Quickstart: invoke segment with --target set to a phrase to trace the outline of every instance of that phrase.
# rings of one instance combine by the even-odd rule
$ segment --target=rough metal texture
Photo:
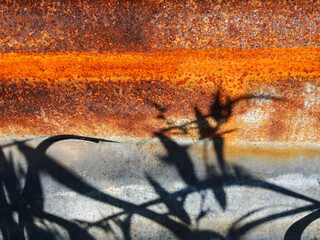
[[[184,122],[195,117],[194,107],[207,114],[219,90],[222,102],[238,100],[232,106],[232,114],[226,126],[227,129],[238,128],[226,137],[232,142],[305,142],[314,143],[320,140],[319,128],[320,74],[320,48],[299,48],[297,49],[229,50],[224,49],[196,51],[183,50],[167,52],[97,54],[83,53],[29,55],[12,53],[2,55],[0,62],[1,73],[0,92],[2,97],[0,109],[1,121],[0,131],[4,135],[50,135],[70,133],[104,137],[109,136],[128,136],[141,137],[152,136],[152,131],[169,123],[157,118],[157,105],[165,109],[165,115],[175,123]],[[279,99],[241,99],[242,96],[272,96]]]
[[[281,101],[239,101],[233,105],[233,116],[225,127],[239,129],[226,136],[230,141],[273,142],[319,142],[319,121],[318,114],[320,61],[319,42],[319,1],[109,1],[18,1],[5,1],[0,4],[0,70],[1,122],[0,131],[1,135],[50,135],[70,133],[104,137],[117,135],[139,137],[152,136],[151,132],[165,124],[155,119],[156,111],[155,104],[165,108],[167,116],[176,123],[195,117],[194,106],[203,112],[208,112],[214,95],[220,90],[223,101],[234,100],[246,95],[266,95],[281,98]]]
[[[93,1],[42,1],[10,0],[0,5],[0,46],[2,52],[30,52],[67,51],[144,50],[158,48],[178,48],[199,49],[217,47],[228,47],[246,49],[251,48],[274,47],[296,47],[319,46],[320,42],[319,24],[320,14],[320,1],[265,1],[259,0],[241,1],[237,0],[229,1],[191,0],[179,1],[145,0],[133,1],[129,0]]]
[[[319,239],[320,197],[319,187],[320,127],[319,115],[320,111],[320,1],[126,1],[44,1],[8,0],[0,2],[0,234],[3,239],[192,239]]]
[[[28,239],[120,239],[270,239],[319,239],[319,200],[320,196],[318,174],[319,145],[309,148],[302,147],[300,153],[314,151],[314,156],[295,157],[284,161],[272,161],[264,156],[251,157],[242,149],[241,154],[235,154],[232,162],[223,170],[218,155],[215,151],[211,140],[207,139],[195,142],[177,141],[173,139],[162,140],[129,140],[119,143],[74,136],[60,136],[51,138],[11,138],[1,139],[0,161],[1,165],[1,185],[5,191],[1,192],[2,220],[0,225],[3,239],[16,238],[24,236]],[[264,149],[264,144],[254,144],[251,148]],[[280,145],[276,144],[272,146],[276,152]],[[231,154],[225,154],[225,159],[229,158]]]

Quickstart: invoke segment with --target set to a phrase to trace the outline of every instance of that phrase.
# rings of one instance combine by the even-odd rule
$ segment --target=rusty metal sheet
[[[45,52],[68,51],[117,51],[182,48],[195,49],[200,49],[216,47],[226,47],[246,49],[270,47],[276,48],[283,47],[310,47],[319,46],[320,34],[318,30],[320,14],[319,9],[319,1],[315,0],[309,1],[287,1],[283,0],[275,1],[264,1],[260,0],[241,1],[237,0],[227,1],[196,0],[184,1],[140,0],[136,1],[126,0],[94,1],[90,0],[48,1],[2,0],[0,22],[1,49],[5,52]]]
[[[320,1],[240,1],[236,0],[224,1],[195,0],[175,1],[159,0],[119,1],[79,0],[57,1],[2,0],[0,4],[0,213],[0,239],[233,239],[319,239],[320,200],[319,183],[320,131]]]
[[[1,94],[1,135],[53,135],[67,132],[101,136],[122,135],[140,137],[147,136],[164,122],[154,120],[156,110],[149,102],[154,102],[167,108],[167,114],[177,120],[189,119],[194,116],[193,107],[197,106],[203,111],[208,111],[212,96],[219,88],[226,97],[236,98],[243,94],[273,94],[287,99],[286,103],[273,102],[255,106],[247,102],[238,104],[234,110],[235,118],[229,122],[230,127],[239,126],[244,130],[228,135],[231,141],[300,142],[318,142],[319,107],[316,103],[319,99],[319,1],[247,1],[184,1],[180,2],[162,1],[73,1],[67,2],[61,1],[6,1],[0,5],[1,38],[0,42]],[[283,118],[276,117],[280,112]]]
[[[156,118],[157,112],[154,103],[166,108],[166,115],[174,121],[185,121],[194,117],[194,107],[198,106],[201,111],[208,112],[212,99],[218,88],[224,98],[236,99],[244,95],[271,95],[282,99],[282,101],[239,101],[233,110],[233,116],[228,123],[228,128],[236,127],[240,130],[227,136],[231,141],[262,142],[319,142],[319,103],[320,53],[319,48],[299,48],[297,49],[265,49],[243,50],[218,49],[214,50],[199,50],[159,51],[143,53],[110,53],[106,54],[80,53],[36,54],[23,54],[19,53],[2,54],[0,61],[2,106],[0,110],[2,123],[0,128],[3,135],[48,135],[62,134],[67,132],[100,136],[123,135],[137,137],[151,136],[152,131],[166,123]]]

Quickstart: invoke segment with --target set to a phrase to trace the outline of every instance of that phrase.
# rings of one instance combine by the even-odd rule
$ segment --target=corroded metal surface
[[[319,142],[320,136],[318,132],[320,122],[318,117],[320,96],[320,52],[319,48],[300,48],[294,49],[232,50],[228,49],[195,51],[184,50],[165,52],[96,54],[88,53],[50,54],[2,54],[0,61],[1,93],[1,135],[48,135],[74,133],[101,136],[131,136],[142,137],[149,136],[156,129],[162,126],[167,122],[156,118],[158,111],[154,104],[166,109],[165,115],[174,122],[182,122],[195,117],[194,106],[204,112],[208,112],[215,93],[219,89],[225,102],[227,98],[236,99],[247,94],[266,95],[281,98],[281,101],[250,100],[239,101],[234,107],[232,112],[233,116],[227,124],[227,129],[237,128],[238,130],[225,137],[232,141],[273,142]]]
[[[319,1],[161,1],[31,1],[5,1],[0,4],[0,35],[1,121],[0,134],[5,135],[50,135],[67,133],[77,133],[99,136],[148,136],[165,122],[155,118],[157,114],[156,105],[166,109],[166,114],[174,123],[193,118],[195,106],[204,112],[208,111],[214,94],[219,90],[226,101],[228,97],[235,99],[246,94],[262,94],[282,98],[281,104],[277,101],[240,101],[233,107],[233,115],[226,127],[240,129],[225,137],[232,141],[275,142],[319,142],[319,117],[319,57]]]
[[[319,233],[320,203],[319,198],[320,114],[320,33],[319,29],[320,1],[205,1],[119,0],[105,1],[93,0],[45,1],[7,0],[0,2],[0,238],[5,239],[200,239],[318,239]]]
[[[2,52],[30,52],[69,51],[142,50],[158,48],[180,48],[199,49],[216,47],[249,48],[276,47],[296,47],[319,46],[320,36],[319,30],[320,8],[320,1],[267,1],[259,0],[241,1],[235,0],[229,1],[191,0],[180,1],[146,0],[133,1],[129,0],[94,1],[90,0],[46,1],[6,0],[0,6],[0,46]]]
[[[229,173],[223,177],[219,171],[214,152],[206,140],[194,142],[175,142],[178,154],[170,156],[168,146],[163,145],[156,139],[127,141],[119,143],[102,141],[76,136],[57,136],[49,138],[0,138],[1,186],[8,191],[10,198],[2,200],[5,222],[1,222],[2,229],[7,230],[10,237],[22,235],[20,230],[27,226],[24,235],[38,237],[42,239],[52,236],[56,239],[98,239],[126,239],[126,235],[133,239],[190,239],[194,240],[223,239],[292,239],[298,235],[303,239],[317,239],[319,235],[319,197],[318,168],[319,146],[315,147],[317,154],[310,157],[303,154],[303,161],[297,156],[289,160],[287,153],[286,162],[272,161],[264,156],[251,156],[245,150],[263,150],[263,144],[247,146],[237,153],[233,162],[229,164]],[[182,172],[174,164],[163,160],[173,156],[182,159],[186,171]],[[186,174],[196,177],[197,181],[193,183],[186,181]],[[275,154],[279,148],[279,143],[272,146]],[[212,173],[207,172],[207,163],[211,165]],[[17,220],[10,215],[22,217]],[[290,150],[284,144],[283,149]],[[313,149],[304,148],[309,152]],[[18,196],[18,200],[13,197]]]

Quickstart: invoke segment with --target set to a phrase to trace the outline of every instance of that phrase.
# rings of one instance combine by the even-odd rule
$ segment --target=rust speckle
[[[264,94],[281,97],[284,101],[243,101],[236,106],[225,129],[238,128],[225,137],[231,141],[319,142],[320,84],[319,2],[305,1],[155,1],[148,0],[134,1],[109,1],[37,1],[10,0],[0,4],[0,135],[51,135],[69,133],[100,136],[117,135],[144,137],[168,123],[157,119],[158,112],[151,103],[155,103],[166,109],[166,117],[171,123],[193,119],[195,106],[206,113],[218,88],[226,102],[247,94]]]
[[[269,47],[273,48],[319,46],[320,42],[319,23],[319,1],[264,1],[260,0],[240,1],[236,0],[228,1],[195,0],[189,1],[157,1],[149,0],[131,1],[113,0],[107,1],[89,0],[57,1],[40,1],[8,0],[0,4],[0,46],[1,52],[56,52],[75,51],[79,52],[88,51],[100,52],[105,51],[143,51],[155,49],[173,49],[177,48],[190,49],[228,48],[249,49]]]
[[[242,101],[234,108],[233,116],[226,127],[239,129],[225,137],[231,141],[319,141],[318,127],[320,118],[314,118],[320,111],[318,104],[320,96],[318,92],[320,75],[320,48],[298,48],[296,49],[263,49],[230,51],[230,49],[160,51],[141,53],[109,53],[101,54],[85,53],[29,54],[10,53],[1,55],[0,63],[1,125],[0,130],[2,135],[51,135],[69,133],[105,136],[113,134],[138,137],[149,136],[151,132],[165,124],[161,119],[157,119],[158,112],[151,103],[156,103],[166,109],[166,116],[173,121],[184,121],[195,117],[193,109],[195,105],[203,112],[208,111],[214,94],[219,88],[222,94],[222,100],[234,99],[245,94],[264,94],[284,98],[284,101]]]

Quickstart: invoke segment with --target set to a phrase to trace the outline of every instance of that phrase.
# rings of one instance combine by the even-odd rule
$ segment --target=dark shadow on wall
[[[300,219],[290,226],[288,230],[286,232],[284,238],[284,240],[295,240],[302,239],[302,235],[304,231],[311,223],[320,218],[320,209],[317,210]]]
[[[247,95],[241,96],[235,99],[226,98],[222,100],[219,89],[213,98],[209,114],[204,115],[196,105],[194,108],[195,120],[179,125],[173,125],[172,122],[165,117],[166,109],[153,102],[150,103],[159,111],[157,118],[163,120],[171,126],[154,133],[155,136],[159,138],[167,152],[167,155],[160,159],[174,166],[177,170],[182,180],[187,184],[188,188],[192,188],[196,187],[199,192],[203,191],[203,186],[205,186],[206,190],[211,190],[220,206],[225,211],[227,207],[226,194],[224,187],[233,185],[260,188],[307,201],[311,203],[311,205],[282,212],[264,217],[248,223],[240,224],[253,214],[264,209],[257,209],[248,213],[233,223],[224,238],[229,239],[239,239],[251,230],[263,224],[274,220],[304,212],[311,211],[319,208],[319,201],[268,182],[260,180],[255,177],[246,169],[234,164],[229,167],[223,154],[224,144],[224,135],[237,130],[233,129],[222,131],[221,130],[233,114],[233,109],[240,101],[255,100],[285,101],[285,99],[266,95]],[[187,152],[188,146],[181,146],[171,138],[167,136],[176,134],[187,135],[192,128],[196,128],[199,136],[199,140],[206,139],[203,152],[203,156],[206,172],[206,179],[203,183],[198,180],[190,157]],[[288,239],[300,239],[303,232],[309,224],[319,218],[319,212],[317,210],[293,224],[288,230],[283,238]],[[212,145],[217,163],[218,169],[209,164],[208,159],[208,145]],[[201,208],[200,212],[196,220],[197,222],[209,212]],[[202,193],[201,206],[204,206],[205,196]],[[214,121],[213,127],[209,122],[210,119]]]
[[[0,148],[0,195],[1,213],[0,228],[2,236],[4,240],[11,239],[57,239],[62,238],[52,225],[60,226],[66,230],[72,239],[94,239],[84,230],[71,221],[65,219],[51,214],[44,211],[44,200],[43,191],[40,179],[40,172],[48,172],[53,178],[57,178],[64,183],[69,180],[67,175],[73,176],[71,173],[45,154],[46,150],[55,142],[68,139],[75,139],[94,142],[105,141],[106,140],[70,135],[62,135],[49,138],[43,141],[38,147],[34,149],[26,145],[26,141],[14,142],[14,143],[26,158],[27,166],[26,170],[21,166],[14,167],[12,157],[6,158],[3,149],[9,145]],[[22,178],[25,180],[24,184],[20,183]],[[62,171],[62,175],[60,175],[59,171]]]
[[[252,229],[273,220],[303,212],[313,210],[314,212],[293,224],[286,233],[285,239],[294,239],[293,236],[299,236],[310,223],[319,217],[319,210],[320,202],[314,199],[274,184],[256,178],[246,169],[234,164],[228,165],[223,154],[224,142],[224,135],[238,129],[221,130],[224,124],[228,122],[233,113],[233,109],[237,102],[263,99],[273,101],[282,100],[273,96],[259,95],[248,95],[235,99],[222,99],[219,90],[213,97],[209,114],[203,114],[196,105],[194,109],[195,119],[183,125],[171,125],[154,133],[155,137],[159,139],[166,151],[166,155],[159,159],[173,167],[185,184],[184,188],[173,192],[168,190],[150,174],[146,172],[146,179],[157,195],[155,199],[139,204],[130,202],[103,192],[87,182],[46,154],[47,149],[56,142],[69,139],[75,139],[83,141],[115,143],[114,141],[70,135],[64,135],[51,137],[43,141],[35,148],[28,146],[26,141],[17,141],[13,143],[24,156],[27,163],[27,170],[20,166],[14,166],[12,155],[6,156],[4,150],[8,145],[0,147],[0,209],[1,213],[0,228],[3,239],[66,239],[56,227],[64,229],[70,239],[96,239],[91,233],[91,229],[97,228],[119,239],[119,235],[112,226],[116,225],[121,231],[121,239],[133,239],[131,226],[133,217],[137,215],[156,223],[171,232],[178,239],[239,239]],[[230,186],[256,188],[263,189],[306,201],[309,205],[271,215],[252,221],[245,221],[250,215],[261,210],[260,208],[248,213],[233,223],[224,237],[217,229],[205,230],[199,230],[192,225],[193,219],[183,206],[187,197],[193,193],[199,193],[201,197],[201,210],[195,218],[196,224],[211,211],[203,207],[209,192],[211,191],[223,211],[228,208],[225,188]],[[98,221],[91,222],[68,219],[46,212],[44,208],[44,197],[43,188],[40,178],[40,173],[46,173],[55,181],[75,192],[88,198],[120,209],[120,212],[106,217]],[[188,151],[188,147],[179,143],[169,134],[173,133],[185,135],[192,130],[196,130],[199,135],[199,139],[206,140],[203,155],[206,173],[205,178],[199,178],[195,170],[192,159]],[[208,147],[212,147],[216,155],[217,167],[212,166],[208,160]],[[164,204],[167,208],[166,213],[159,213],[149,208],[158,204]],[[166,121],[166,110],[157,104],[153,103],[160,113],[157,117]],[[20,179],[24,179],[25,183],[21,183]]]

